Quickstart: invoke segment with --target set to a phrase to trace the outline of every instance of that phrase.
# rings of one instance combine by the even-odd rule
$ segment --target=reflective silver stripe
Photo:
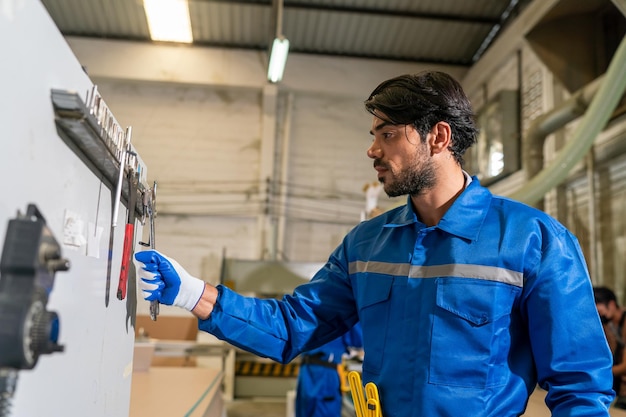
[[[360,272],[370,272],[383,274],[397,276],[408,276],[411,268],[411,264],[401,264],[382,262],[377,262],[371,261],[369,262],[359,261],[349,263],[349,273],[352,274]]]
[[[523,286],[523,273],[503,268],[490,266],[467,264],[451,264],[431,266],[413,266],[409,264],[401,264],[381,262],[369,262],[357,261],[350,263],[349,268],[350,273],[366,272],[377,273],[395,276],[400,276],[412,278],[458,277],[479,279],[500,282],[521,287]]]

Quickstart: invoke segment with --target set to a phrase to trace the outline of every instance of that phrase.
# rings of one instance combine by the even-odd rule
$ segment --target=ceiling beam
[[[471,24],[476,24],[493,25],[500,22],[500,16],[491,17],[487,16],[475,16],[450,13],[438,13],[418,12],[406,10],[396,10],[367,7],[356,7],[337,5],[315,4],[304,4],[292,1],[284,1],[284,8],[288,10],[319,11],[333,13],[341,13],[373,15],[386,17],[399,18],[439,20],[443,22],[461,22]],[[265,6],[272,7],[272,0],[263,1],[255,0],[189,0],[193,2],[218,3],[237,5]]]

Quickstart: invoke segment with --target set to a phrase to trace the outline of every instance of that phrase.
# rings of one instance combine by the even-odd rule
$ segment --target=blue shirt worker
[[[352,348],[357,349],[362,347],[362,332],[359,322],[353,328],[343,335],[322,346],[302,354],[297,383],[295,406],[295,417],[341,417],[342,401],[341,383],[337,368],[342,362],[342,357],[351,353]]]
[[[477,130],[471,105],[459,83],[446,73],[433,71],[401,76],[380,83],[364,103],[372,118],[370,130],[372,141],[367,153],[386,194],[392,197],[408,194],[407,203],[354,226],[311,281],[300,286],[280,300],[245,297],[225,287],[215,287],[187,273],[176,261],[154,250],[135,254],[144,298],[187,309],[197,316],[199,328],[250,352],[284,362],[340,336],[358,322],[362,324],[364,345],[363,382],[374,382],[378,388],[384,417],[505,417],[522,415],[536,384],[546,390],[546,402],[554,417],[606,417],[613,397],[611,368],[612,358],[604,334],[595,305],[590,277],[576,237],[548,214],[513,200],[496,196],[462,169],[462,154],[476,142]]]

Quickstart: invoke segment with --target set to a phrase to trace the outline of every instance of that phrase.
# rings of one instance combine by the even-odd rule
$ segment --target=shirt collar
[[[464,170],[462,170],[462,172],[465,178],[465,189],[472,181],[472,177]]]
[[[438,224],[437,227],[449,233],[471,240],[475,240],[478,236],[481,227],[487,215],[491,202],[493,196],[489,190],[481,185],[476,177],[472,177],[466,188],[452,204]]]
[[[457,198],[452,205],[447,211],[436,227],[448,233],[470,240],[476,239],[488,211],[491,202],[492,196],[491,192],[486,188],[481,186],[477,177],[472,177],[464,172],[466,179],[466,188]],[[395,227],[418,223],[417,215],[413,212],[410,196],[407,196],[407,203],[399,210],[389,217],[386,223],[385,227]]]

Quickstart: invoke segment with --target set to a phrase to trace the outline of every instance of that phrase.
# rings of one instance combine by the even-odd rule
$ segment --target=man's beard
[[[434,187],[436,180],[435,166],[429,158],[421,158],[409,167],[396,174],[389,169],[388,171],[392,176],[388,181],[380,180],[383,184],[384,190],[389,197],[396,197],[406,195],[416,196]],[[378,160],[374,165],[381,165],[390,168]]]

